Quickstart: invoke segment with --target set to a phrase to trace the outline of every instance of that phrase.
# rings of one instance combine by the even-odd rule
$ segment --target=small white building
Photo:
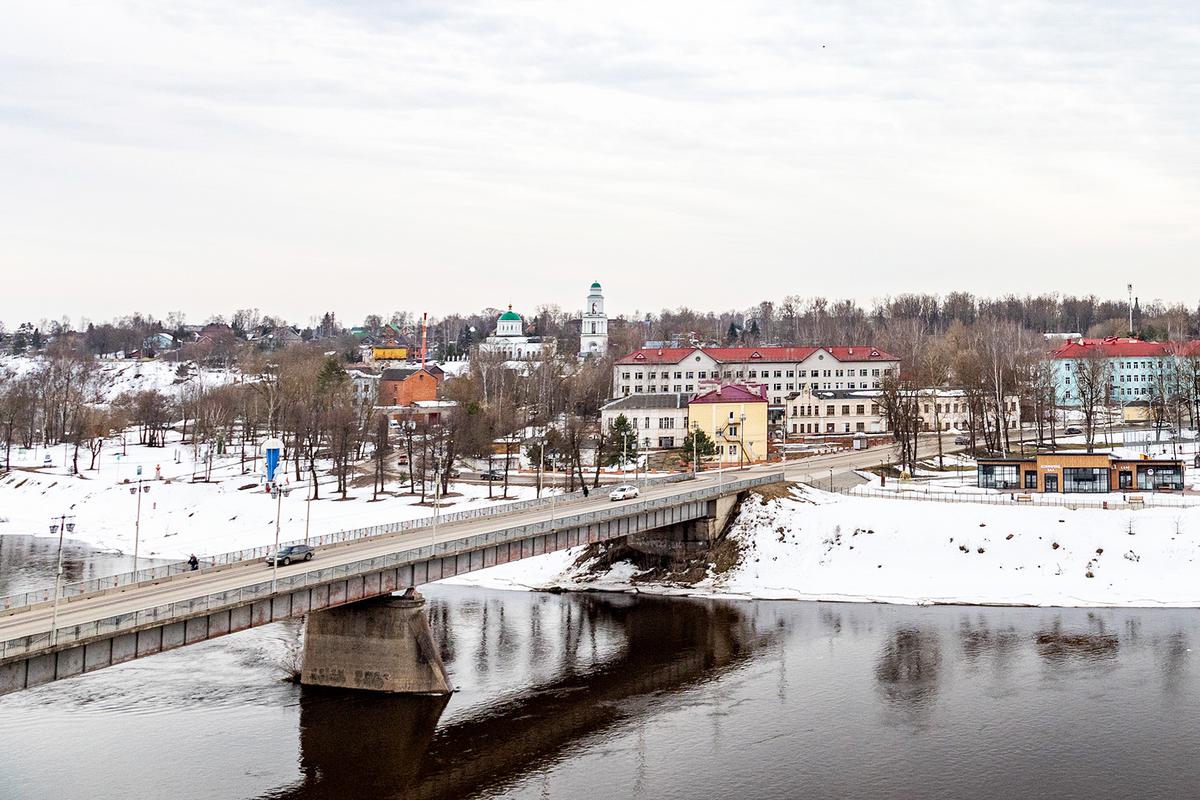
[[[663,450],[681,447],[688,432],[687,411],[690,394],[682,393],[661,394],[634,394],[610,401],[601,408],[601,422],[606,431],[620,416],[624,415],[638,434],[638,447],[643,451]]]
[[[861,390],[824,390],[807,388],[787,398],[785,428],[787,436],[824,435],[843,435],[857,433],[884,433],[888,431],[888,425],[879,401],[880,391],[871,389]]]

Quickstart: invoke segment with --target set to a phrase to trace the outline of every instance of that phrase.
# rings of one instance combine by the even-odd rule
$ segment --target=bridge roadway
[[[439,526],[435,537],[432,527],[354,540],[321,548],[315,560],[278,568],[278,587],[271,587],[271,569],[257,559],[59,601],[55,643],[49,638],[53,611],[49,602],[16,610],[0,618],[0,695],[239,630],[548,551],[638,533],[711,515],[710,504],[720,497],[782,479],[777,469],[703,474],[694,480],[648,487],[639,499],[614,504],[603,491],[586,500],[465,520]]]

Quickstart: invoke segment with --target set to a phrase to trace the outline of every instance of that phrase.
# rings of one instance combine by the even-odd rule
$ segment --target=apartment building
[[[898,373],[900,366],[897,357],[870,346],[838,346],[832,347],[730,347],[642,348],[619,359],[614,366],[613,384],[616,397],[638,394],[701,393],[719,385],[735,383],[750,387],[761,387],[775,417],[782,417],[789,394],[806,390],[834,390],[879,389],[884,378]]]
[[[1108,399],[1113,403],[1122,405],[1136,401],[1149,401],[1165,389],[1168,394],[1176,390],[1181,375],[1191,374],[1189,365],[1180,363],[1200,356],[1200,341],[1180,342],[1150,342],[1137,339],[1112,337],[1103,339],[1085,338],[1066,343],[1051,354],[1054,365],[1054,377],[1059,405],[1077,407],[1081,402],[1076,373],[1080,362],[1097,354],[1105,360],[1109,387]]]

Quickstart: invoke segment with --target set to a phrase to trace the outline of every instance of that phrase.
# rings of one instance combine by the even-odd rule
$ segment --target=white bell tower
[[[595,281],[591,286],[586,301],[581,321],[580,352],[580,358],[591,356],[603,357],[608,351],[607,319],[604,308],[604,300],[600,283]]]

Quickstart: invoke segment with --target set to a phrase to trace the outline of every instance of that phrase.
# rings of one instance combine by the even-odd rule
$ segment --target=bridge
[[[33,593],[14,607],[0,611],[0,695],[32,687],[289,618],[308,616],[303,683],[404,692],[437,692],[450,690],[417,598],[395,599],[392,594],[445,578],[562,549],[654,532],[656,540],[671,534],[682,541],[715,539],[734,510],[738,497],[749,490],[784,480],[784,473],[759,471],[721,475],[708,473],[692,479],[647,486],[638,500],[612,503],[606,493],[564,501],[542,501],[484,515],[449,515],[443,522],[376,530],[355,538],[326,537],[316,560],[279,567],[276,579],[257,551],[193,572],[166,568],[96,581],[54,602],[50,592]]]

